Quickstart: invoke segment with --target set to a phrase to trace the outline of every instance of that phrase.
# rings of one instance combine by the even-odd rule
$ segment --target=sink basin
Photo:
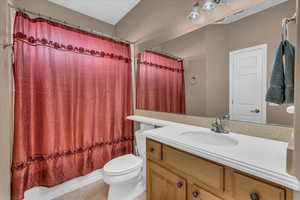
[[[190,132],[185,132],[181,134],[178,138],[181,141],[183,141],[193,144],[197,143],[210,145],[217,146],[232,147],[238,145],[238,140],[232,138],[225,135],[209,132],[192,131]]]

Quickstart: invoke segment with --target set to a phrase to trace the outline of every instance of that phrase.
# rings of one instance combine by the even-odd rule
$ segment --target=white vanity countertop
[[[233,133],[228,134],[225,136],[233,138],[238,141],[238,145],[229,147],[223,146],[217,146],[205,144],[200,145],[196,142],[189,143],[176,138],[184,132],[197,131],[202,131],[206,132],[211,130],[205,128],[160,120],[146,117],[136,116],[130,116],[128,119],[144,123],[163,127],[146,131],[147,137],[181,150],[233,168],[270,181],[300,192],[300,184],[297,178],[286,173],[286,165],[287,143],[273,140],[249,136]],[[218,134],[213,132],[210,134]]]

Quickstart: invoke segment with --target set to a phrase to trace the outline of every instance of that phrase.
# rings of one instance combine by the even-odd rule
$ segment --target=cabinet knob
[[[182,188],[183,184],[181,181],[176,184],[177,186],[177,188]]]
[[[154,152],[156,150],[153,148],[154,147],[150,148],[150,152]]]
[[[192,196],[195,198],[197,198],[199,195],[200,194],[199,191],[194,191],[193,193],[192,191]]]
[[[258,194],[256,193],[251,193],[250,196],[251,200],[260,200],[260,198]]]

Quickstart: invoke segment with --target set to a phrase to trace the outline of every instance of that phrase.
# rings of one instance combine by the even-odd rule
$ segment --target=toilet
[[[146,137],[144,133],[143,135],[144,130],[140,130],[135,132],[137,151],[140,156],[138,156],[131,154],[124,155],[116,158],[112,160],[105,164],[103,170],[104,182],[110,186],[108,196],[108,200],[133,200],[140,195],[145,191],[146,169]]]

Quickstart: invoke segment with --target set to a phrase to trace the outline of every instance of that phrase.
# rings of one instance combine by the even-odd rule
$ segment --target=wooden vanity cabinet
[[[152,140],[147,139],[147,200],[292,200],[292,190],[284,187],[238,171],[233,169],[210,161]]]
[[[149,191],[147,194],[147,199],[150,200],[186,200],[187,187],[186,180],[171,172],[164,168],[163,168],[156,164],[152,162],[150,162],[148,166],[148,180],[147,185],[148,183],[147,191]]]

